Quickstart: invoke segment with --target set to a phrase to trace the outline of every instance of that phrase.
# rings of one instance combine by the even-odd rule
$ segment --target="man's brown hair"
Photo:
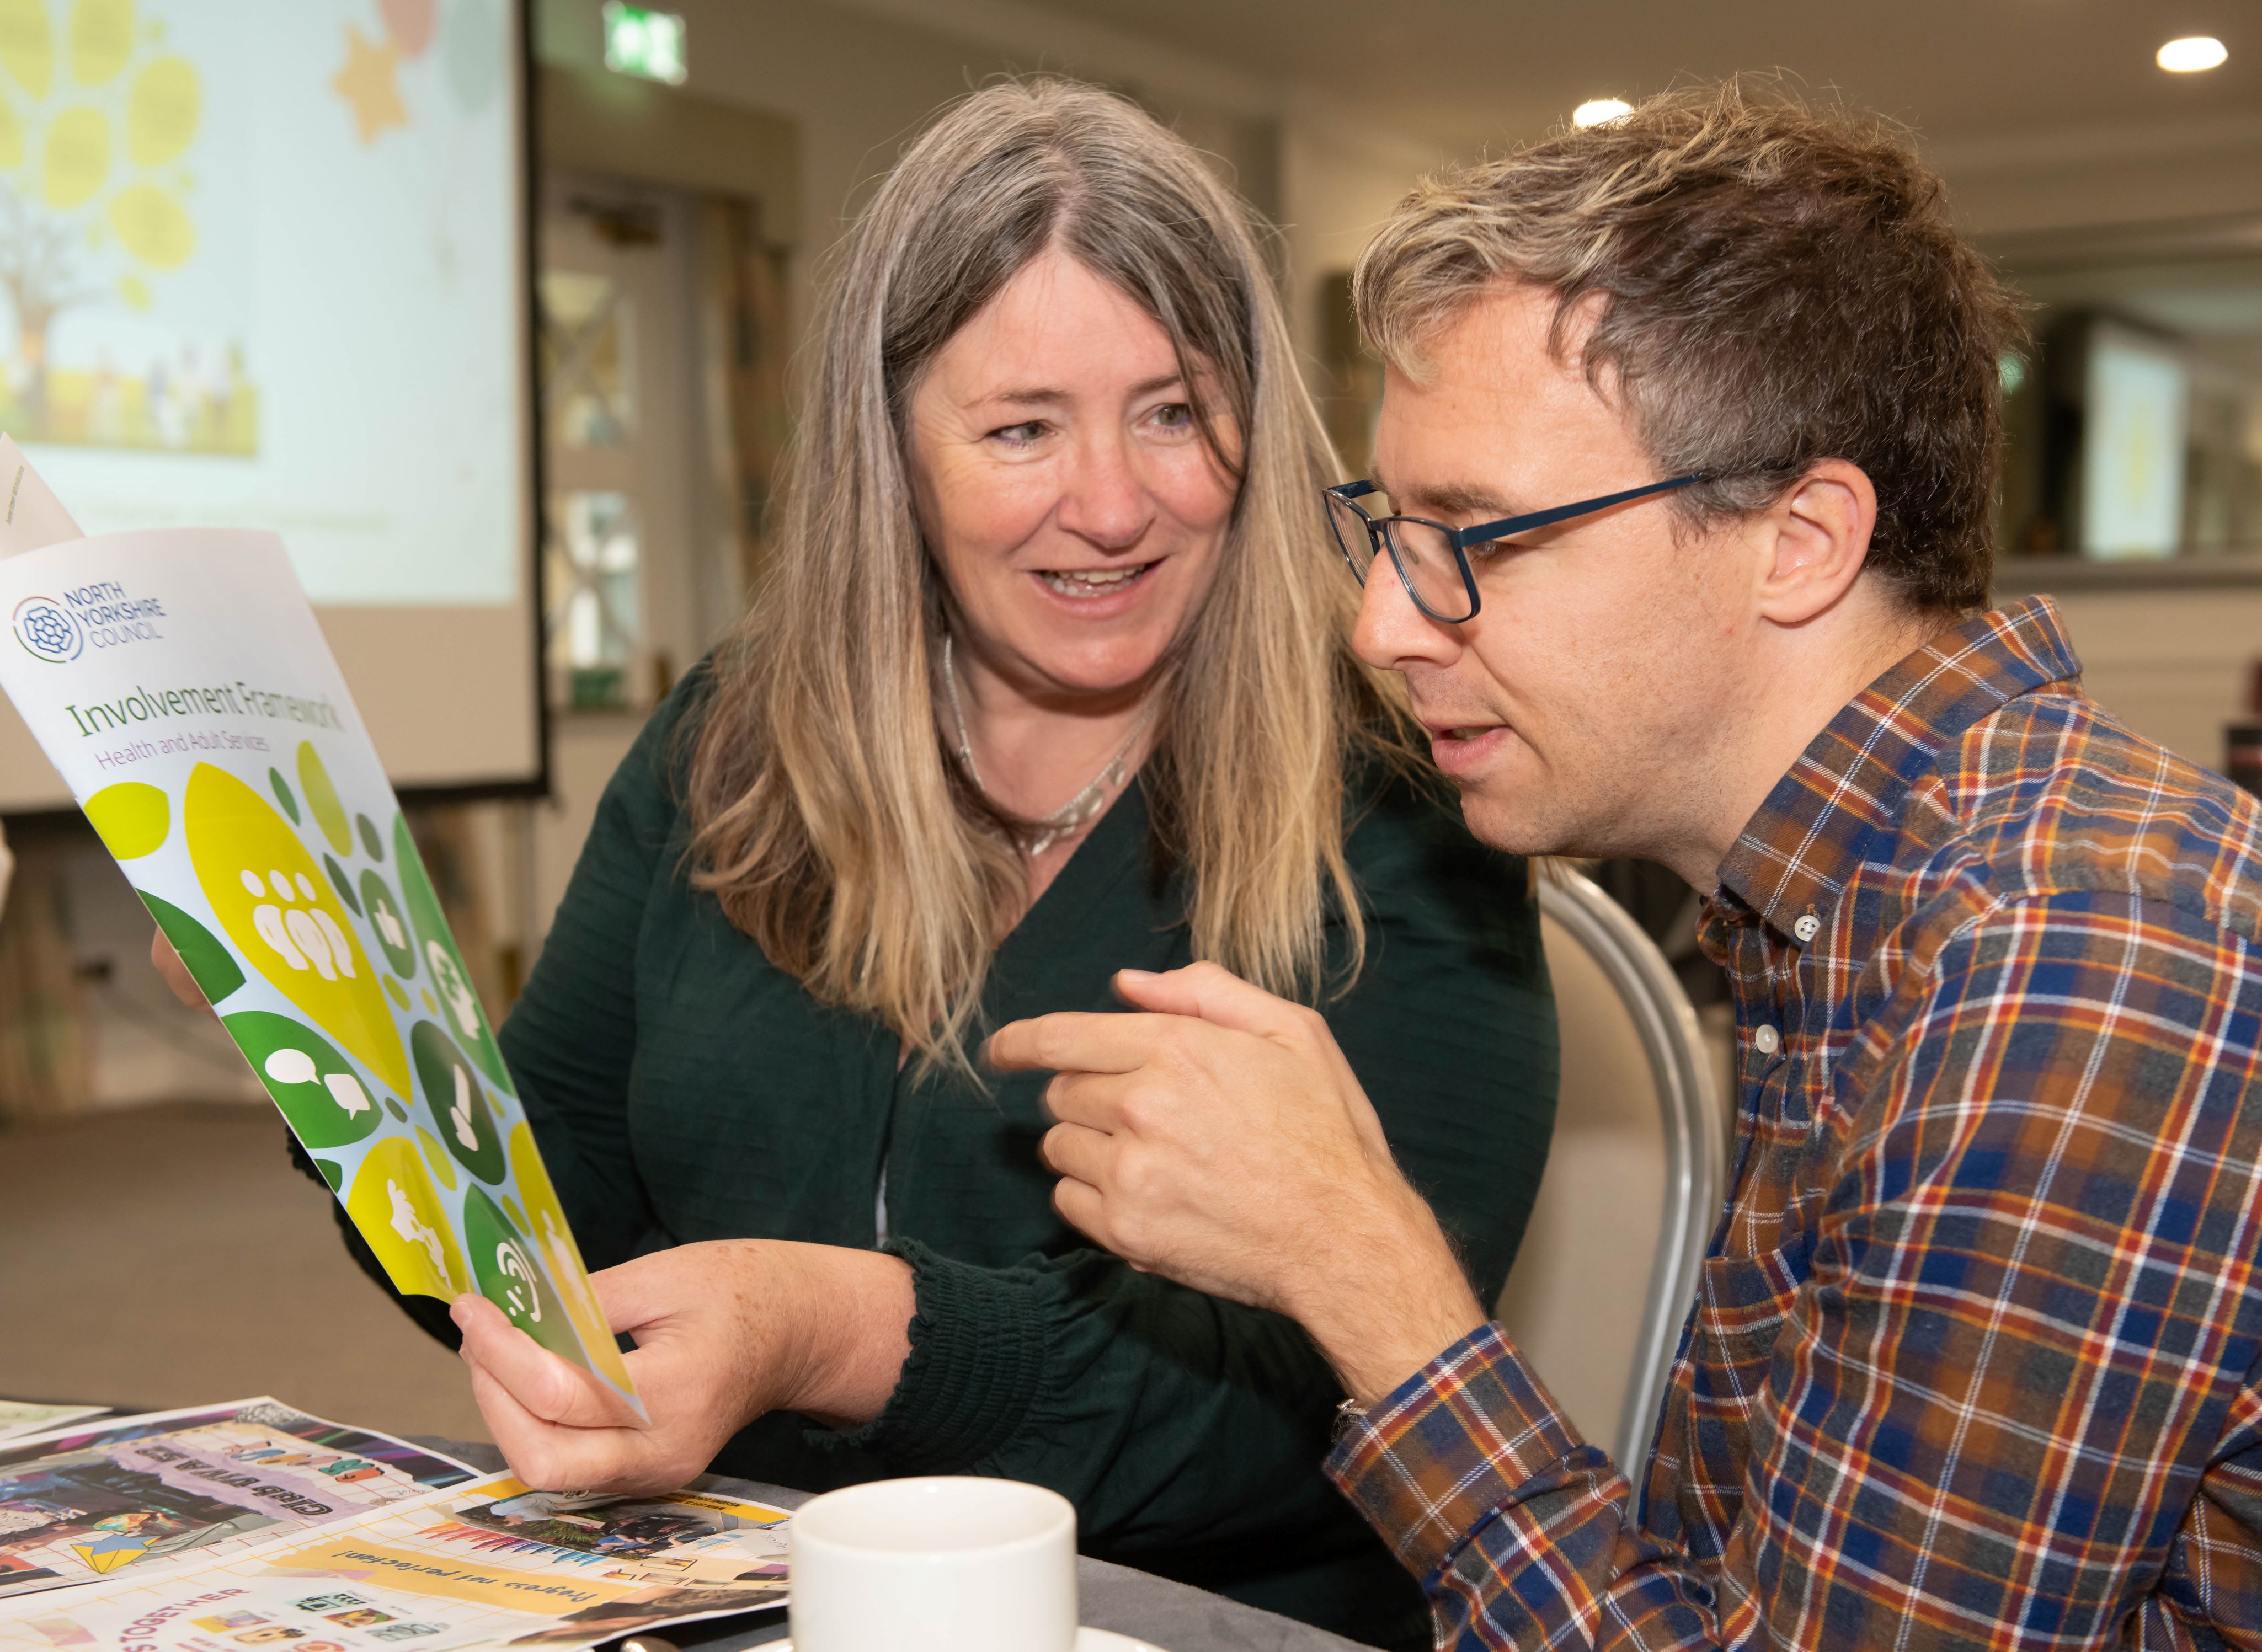
[[[1423,181],[1363,254],[1353,284],[1359,321],[1387,361],[1419,378],[1424,341],[1464,305],[1503,281],[1538,285],[1559,300],[1552,342],[1561,352],[1574,311],[1599,294],[1598,315],[1582,346],[1586,376],[1621,398],[1662,477],[1704,471],[1713,478],[1675,495],[1675,506],[1697,525],[1766,508],[1819,459],[1848,460],[1869,476],[1879,501],[1868,564],[1924,610],[1966,611],[1985,606],[1992,583],[1993,500],[2002,443],[1999,356],[2025,337],[2020,304],[1952,226],[1941,179],[1920,162],[1905,133],[1879,119],[1817,109],[1735,83],[1661,94],[1609,123],[1552,137],[1504,159]]]

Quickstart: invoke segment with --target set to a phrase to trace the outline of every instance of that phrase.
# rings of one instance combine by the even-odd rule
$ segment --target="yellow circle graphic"
[[[133,0],[76,0],[69,18],[68,34],[73,77],[82,86],[99,85],[116,75],[132,54],[134,34]]]
[[[221,927],[251,966],[311,1021],[395,1093],[407,1094],[411,1078],[406,1051],[378,980],[344,911],[312,857],[270,805],[247,784],[212,765],[198,764],[190,776],[183,810],[184,835],[199,884]]]
[[[149,64],[135,79],[126,112],[127,153],[135,165],[147,167],[165,163],[183,154],[195,136],[201,113],[200,83],[195,69],[185,59],[167,56]]]
[[[346,1202],[348,1210],[399,1291],[450,1300],[471,1288],[469,1275],[445,1209],[432,1185],[412,1143],[400,1137],[387,1137],[376,1142],[360,1164]]]
[[[61,111],[49,125],[45,140],[42,191],[47,205],[60,210],[74,209],[91,198],[105,180],[111,165],[111,140],[108,125],[101,113],[90,106],[77,105]]]
[[[113,857],[120,860],[138,859],[162,846],[169,831],[169,802],[164,792],[156,786],[137,782],[120,782],[104,788],[87,800],[83,808]]]
[[[182,206],[165,191],[147,184],[135,184],[121,190],[112,198],[109,214],[112,226],[130,255],[153,269],[172,269],[186,262],[196,248],[195,227]]]
[[[0,65],[4,65],[33,100],[44,100],[50,92],[54,61],[54,44],[45,0],[0,0]]]

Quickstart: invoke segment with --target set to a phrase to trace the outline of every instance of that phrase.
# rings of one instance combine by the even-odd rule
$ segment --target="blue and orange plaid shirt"
[[[1815,739],[1745,829],[1704,912],[1703,943],[1734,976],[1741,1062],[1733,1190],[1709,1253],[1639,1491],[1574,1427],[1497,1326],[1454,1345],[1345,1433],[1329,1469],[1430,1592],[1440,1643],[1472,1647],[2150,1648],[2262,1644],[2262,808],[2228,782],[2136,736],[2086,697],[2055,608],[2035,598],[1949,630],[1875,682]]]

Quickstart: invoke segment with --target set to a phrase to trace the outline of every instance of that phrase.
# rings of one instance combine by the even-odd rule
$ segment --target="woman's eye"
[[[1034,442],[1041,438],[1048,427],[1043,420],[1030,420],[1000,428],[991,432],[991,438],[1004,442],[1009,445],[1024,446]]]
[[[1157,407],[1151,415],[1153,421],[1165,429],[1177,430],[1192,430],[1195,422],[1190,404],[1172,403]]]

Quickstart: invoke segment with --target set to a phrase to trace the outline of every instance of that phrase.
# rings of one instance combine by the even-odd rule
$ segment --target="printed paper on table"
[[[243,1551],[286,1532],[327,1525],[461,1484],[478,1476],[469,1466],[392,1437],[332,1423],[263,1397],[220,1406],[141,1415],[50,1433],[0,1447],[0,1598],[86,1583],[130,1570],[138,1577],[184,1556],[202,1562]]]
[[[591,1371],[643,1413],[407,822],[279,538],[244,530],[151,530],[37,543],[76,530],[10,440],[0,441],[0,689],[8,694],[400,1291],[447,1299],[477,1289],[546,1348]],[[402,638],[402,669],[414,669],[414,639]]]
[[[221,1562],[151,1577],[100,1584],[61,1596],[0,1605],[0,1652],[450,1652],[472,1646],[517,1646],[566,1652],[661,1625],[784,1605],[789,1577],[783,1511],[692,1490],[643,1498],[536,1492],[507,1476],[371,1512],[343,1526],[282,1537]]]
[[[99,1404],[44,1404],[0,1399],[0,1443],[22,1438],[91,1417],[106,1415],[112,1408]]]

